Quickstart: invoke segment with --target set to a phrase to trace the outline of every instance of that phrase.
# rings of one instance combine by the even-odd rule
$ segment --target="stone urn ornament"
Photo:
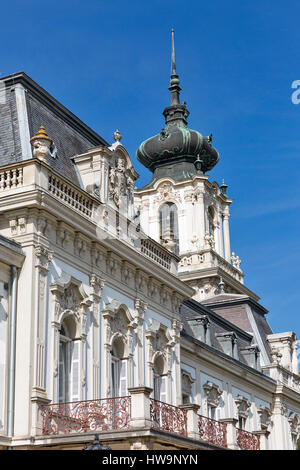
[[[40,128],[36,134],[30,139],[30,141],[34,149],[33,150],[33,155],[40,160],[48,164],[49,164],[48,157],[51,156],[50,149],[50,148],[53,143],[53,141],[47,134],[44,126],[40,126]]]

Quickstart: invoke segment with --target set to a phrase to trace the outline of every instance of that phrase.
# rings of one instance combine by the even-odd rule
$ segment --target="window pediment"
[[[240,395],[238,395],[235,399],[235,403],[237,408],[237,412],[238,416],[243,418],[247,418],[249,414],[249,410],[251,405],[251,403],[247,398]]]
[[[207,404],[212,407],[216,407],[219,405],[221,394],[222,396],[222,391],[218,385],[210,381],[207,381],[203,386],[204,391],[206,396]]]

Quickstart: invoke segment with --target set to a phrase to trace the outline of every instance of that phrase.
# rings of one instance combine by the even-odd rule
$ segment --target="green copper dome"
[[[185,103],[181,104],[179,96],[181,91],[175,65],[174,37],[172,29],[172,72],[170,82],[171,102],[170,106],[166,107],[163,112],[165,119],[165,126],[160,133],[142,142],[137,151],[137,158],[141,163],[153,172],[153,177],[150,185],[160,178],[167,176],[173,177],[174,181],[192,177],[193,175],[206,172],[213,168],[218,161],[219,155],[217,151],[212,145],[212,136],[204,137],[197,131],[187,128],[187,118],[189,114]]]

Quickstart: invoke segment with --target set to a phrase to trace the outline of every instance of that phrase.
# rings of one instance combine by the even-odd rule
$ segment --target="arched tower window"
[[[75,340],[76,330],[76,325],[74,319],[70,316],[63,320],[59,333],[59,402],[71,402],[80,400],[80,340]]]
[[[215,212],[212,206],[209,206],[208,209],[208,229],[209,235],[214,236],[215,226],[215,220],[214,222],[215,216]]]
[[[128,368],[127,359],[124,357],[125,353],[125,346],[122,338],[118,337],[113,341],[111,353],[111,392],[112,397],[119,397],[128,395]]]
[[[176,204],[169,202],[162,204],[159,212],[160,228],[160,238],[162,245],[171,251],[178,255],[179,253],[179,243],[178,220],[178,213]]]

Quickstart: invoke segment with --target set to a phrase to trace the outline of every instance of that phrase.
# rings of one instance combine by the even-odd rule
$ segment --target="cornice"
[[[183,340],[180,344],[182,348],[194,355],[196,351],[191,351],[185,344],[185,340],[187,343],[193,344],[201,350],[201,355],[199,355],[199,359],[209,362],[215,366],[232,374],[263,388],[270,393],[274,393],[276,389],[276,381],[273,379],[239,361],[212,347],[192,337],[185,332],[181,330],[181,336]],[[216,355],[221,360],[216,362]],[[245,372],[241,375],[241,368]],[[273,390],[269,388],[273,385]]]

